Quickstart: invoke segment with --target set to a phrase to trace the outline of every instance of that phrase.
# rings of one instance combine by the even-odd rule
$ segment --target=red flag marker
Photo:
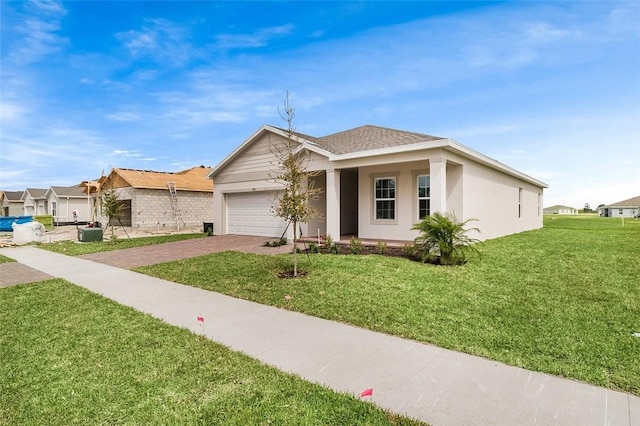
[[[202,316],[198,316],[197,319],[197,321],[204,323],[204,317]]]
[[[373,390],[372,388],[368,388],[361,392],[360,397],[372,396],[373,394]]]

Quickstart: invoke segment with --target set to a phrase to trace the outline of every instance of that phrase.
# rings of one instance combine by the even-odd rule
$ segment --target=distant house
[[[23,215],[31,216],[40,215],[48,215],[48,205],[46,195],[48,189],[28,188],[23,193],[21,199],[23,202]]]
[[[124,206],[121,222],[123,226],[145,229],[177,229],[202,227],[205,222],[213,222],[213,182],[206,177],[213,170],[209,167],[200,166],[177,172],[165,172],[119,168],[112,169],[109,175],[97,181],[82,183],[89,188],[95,201],[97,194],[96,189],[98,185],[101,191],[111,188],[115,189],[119,198]],[[99,210],[97,220],[105,224],[107,220]]]
[[[24,202],[22,199],[23,191],[0,191],[0,204],[1,206],[0,215],[5,216],[20,216],[24,215]]]
[[[46,191],[45,196],[48,208],[48,214],[52,216],[56,225],[66,225],[74,223],[74,217],[73,213],[76,212],[78,223],[87,223],[90,219],[90,202],[89,198],[85,192],[83,187],[77,185],[69,187],[52,186]]]
[[[549,215],[553,214],[564,215],[574,215],[580,213],[577,211],[579,210],[572,207],[561,205],[555,205],[550,207],[544,208],[544,214]]]
[[[313,202],[323,217],[302,225],[303,235],[329,234],[335,239],[353,236],[363,239],[413,240],[418,233],[411,226],[432,212],[453,213],[458,220],[478,219],[470,225],[481,229],[480,239],[487,239],[542,227],[542,209],[544,183],[450,139],[412,132],[367,125],[322,137],[316,137],[295,133],[293,139],[297,150],[306,150],[310,156],[307,170],[319,173],[309,180],[324,193]],[[285,230],[292,234],[285,221],[273,215],[274,196],[284,187],[273,179],[279,159],[273,148],[287,140],[287,131],[265,124],[241,144],[208,174],[215,183],[214,198],[215,233],[280,237]]]
[[[608,205],[598,207],[598,211],[601,217],[638,217],[640,214],[640,195],[632,198],[618,202]]]

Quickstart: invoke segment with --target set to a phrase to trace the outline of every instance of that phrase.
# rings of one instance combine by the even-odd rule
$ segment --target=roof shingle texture
[[[23,194],[23,191],[4,191],[4,195],[7,200],[14,201],[21,201],[21,198]]]
[[[635,207],[640,206],[640,196],[637,196],[632,198],[618,202],[609,205],[609,206],[614,207]]]
[[[438,140],[443,138],[424,134],[393,129],[369,125],[365,125],[360,127],[318,138],[314,142],[323,149],[335,154],[342,154],[407,145]]]
[[[27,190],[32,198],[44,198],[47,191],[47,189],[31,188],[27,188]]]
[[[75,186],[67,187],[51,186],[52,191],[58,196],[81,197],[87,197],[83,187],[77,185]]]
[[[443,139],[442,137],[370,125],[366,125],[322,137],[316,137],[297,132],[292,132],[297,136],[307,140],[315,144],[324,150],[334,154],[344,154],[372,150],[439,140]],[[278,128],[286,133],[286,129]]]

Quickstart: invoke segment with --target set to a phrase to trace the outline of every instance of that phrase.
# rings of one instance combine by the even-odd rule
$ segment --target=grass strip
[[[481,257],[474,257],[466,266],[448,267],[421,264],[404,259],[370,255],[316,255],[300,257],[300,268],[310,270],[309,275],[299,279],[279,279],[276,274],[289,266],[291,258],[287,255],[273,257],[232,252],[219,253],[135,269],[140,272],[237,297],[416,340],[485,357],[528,369],[576,379],[613,389],[640,395],[640,339],[632,334],[640,330],[640,222],[631,220],[621,226],[621,221],[595,217],[546,219],[544,228],[484,242]]]
[[[195,425],[300,424],[409,425],[421,423],[389,413],[349,395],[336,393],[323,386],[309,383],[293,375],[286,374],[188,331],[170,325],[77,287],[63,280],[56,279],[0,290],[0,424],[191,424]]]
[[[82,255],[108,251],[160,244],[185,240],[205,237],[207,234],[199,233],[190,233],[186,234],[177,234],[158,236],[130,238],[131,239],[119,238],[114,241],[108,241],[80,243],[76,241],[64,241],[49,243],[39,243],[38,247],[54,252],[71,256],[78,256]]]

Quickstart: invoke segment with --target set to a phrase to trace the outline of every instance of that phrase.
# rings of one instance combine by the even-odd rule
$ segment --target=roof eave
[[[548,188],[547,184],[528,175],[510,167],[459,143],[454,140],[447,138],[436,140],[370,150],[366,151],[360,151],[342,154],[330,154],[328,157],[330,161],[338,161],[356,159],[384,155],[410,152],[428,149],[435,149],[442,148],[487,166],[523,180],[542,188]]]

